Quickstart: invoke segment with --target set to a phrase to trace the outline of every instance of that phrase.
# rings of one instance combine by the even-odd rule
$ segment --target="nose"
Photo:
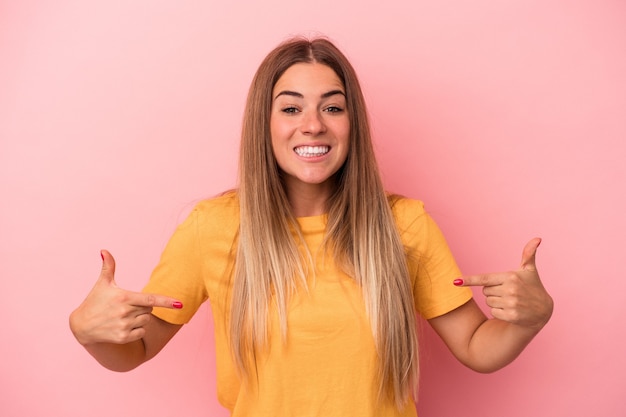
[[[315,136],[325,132],[326,131],[326,127],[322,118],[322,115],[317,111],[309,111],[304,114],[302,121],[301,130],[303,134]]]

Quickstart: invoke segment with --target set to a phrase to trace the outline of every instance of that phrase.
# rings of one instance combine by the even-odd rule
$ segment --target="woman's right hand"
[[[84,346],[102,343],[126,344],[143,338],[146,333],[145,326],[152,320],[156,318],[151,315],[153,307],[182,308],[182,302],[167,296],[133,292],[122,289],[117,286],[114,279],[115,262],[110,252],[102,250],[101,254],[103,261],[102,272],[93,288],[78,308],[70,314],[70,327],[75,337]]]

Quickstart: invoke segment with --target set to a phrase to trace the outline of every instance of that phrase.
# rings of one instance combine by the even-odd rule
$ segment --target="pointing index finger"
[[[159,307],[173,309],[182,309],[184,305],[180,301],[173,298],[156,294],[138,293],[136,297],[130,303],[139,307]]]
[[[478,274],[480,275],[465,276],[454,280],[453,283],[456,286],[463,286],[467,287],[474,286],[481,286],[483,287],[500,285],[503,283],[503,279],[500,275],[496,274]]]

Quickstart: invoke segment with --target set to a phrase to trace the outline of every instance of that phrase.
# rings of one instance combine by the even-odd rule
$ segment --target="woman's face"
[[[348,151],[350,128],[349,118],[346,108],[345,88],[335,72],[328,66],[317,63],[298,63],[288,68],[279,79],[273,88],[270,127],[273,152],[280,168],[283,172],[288,194],[298,190],[308,190],[331,191],[333,187],[332,178],[345,162]]]

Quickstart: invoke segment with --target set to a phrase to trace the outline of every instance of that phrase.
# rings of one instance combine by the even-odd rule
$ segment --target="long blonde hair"
[[[260,65],[250,87],[243,122],[239,167],[240,228],[230,315],[230,340],[235,362],[244,377],[248,375],[256,353],[268,340],[268,312],[271,298],[275,297],[283,338],[287,332],[286,307],[290,294],[302,284],[306,287],[306,271],[310,260],[301,256],[293,232],[300,230],[291,210],[272,149],[269,126],[273,87],[284,72],[295,63],[320,63],[332,68],[345,86],[346,106],[350,121],[349,153],[345,163],[336,175],[336,189],[327,203],[328,219],[325,243],[337,262],[361,286],[378,353],[379,397],[385,395],[402,408],[416,388],[418,376],[418,355],[415,311],[405,253],[378,170],[374,154],[364,98],[355,71],[345,56],[328,40],[295,38],[280,45],[269,54]]]

